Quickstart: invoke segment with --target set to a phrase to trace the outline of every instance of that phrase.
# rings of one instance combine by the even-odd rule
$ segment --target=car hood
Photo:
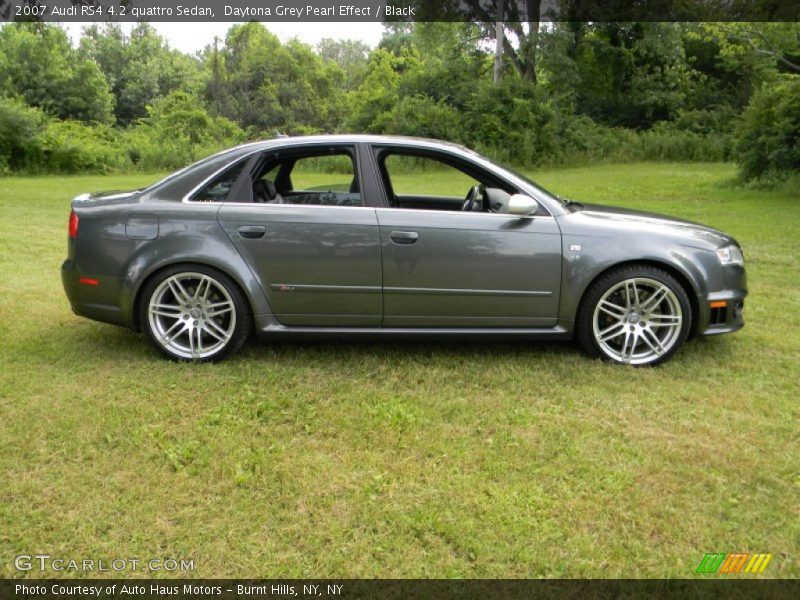
[[[581,214],[583,218],[595,222],[598,226],[615,230],[632,230],[681,238],[684,244],[705,248],[710,247],[715,248],[736,242],[732,237],[721,231],[701,224],[686,220],[654,213],[604,205],[580,203],[580,207],[576,206],[575,212]]]

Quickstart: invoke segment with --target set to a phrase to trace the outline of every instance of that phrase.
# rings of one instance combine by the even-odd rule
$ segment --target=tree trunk
[[[495,33],[496,43],[494,63],[494,74],[493,79],[495,86],[500,82],[503,65],[503,53],[504,31],[503,19],[504,15],[504,8],[505,0],[498,0],[498,7],[497,20],[495,26]]]
[[[526,0],[526,8],[529,30],[527,35],[520,39],[520,54],[522,59],[523,69],[522,76],[535,84],[537,83],[536,67],[537,61],[539,29],[540,23],[540,10],[542,0]]]

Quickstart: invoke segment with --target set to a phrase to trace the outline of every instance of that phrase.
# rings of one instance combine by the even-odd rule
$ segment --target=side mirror
[[[514,194],[509,198],[508,207],[508,213],[514,215],[525,216],[529,216],[536,212],[538,208],[538,203],[535,199],[523,194]]]

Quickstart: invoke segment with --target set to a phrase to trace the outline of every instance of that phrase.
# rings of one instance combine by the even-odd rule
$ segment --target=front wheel
[[[651,366],[664,362],[674,355],[687,338],[692,320],[691,305],[685,290],[669,273],[651,266],[643,265],[617,269],[600,278],[588,291],[579,311],[577,323],[579,341],[589,353],[611,361],[638,366]]]
[[[238,350],[247,338],[251,325],[250,313],[241,292],[228,277],[214,269],[198,265],[180,265],[165,270],[148,282],[142,293],[140,320],[152,344],[167,357],[178,360],[212,361],[221,359]]]

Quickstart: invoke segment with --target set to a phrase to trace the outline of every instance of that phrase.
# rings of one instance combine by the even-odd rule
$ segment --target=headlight
[[[735,265],[744,266],[744,259],[742,251],[738,246],[730,245],[716,250],[716,254],[722,265]]]

